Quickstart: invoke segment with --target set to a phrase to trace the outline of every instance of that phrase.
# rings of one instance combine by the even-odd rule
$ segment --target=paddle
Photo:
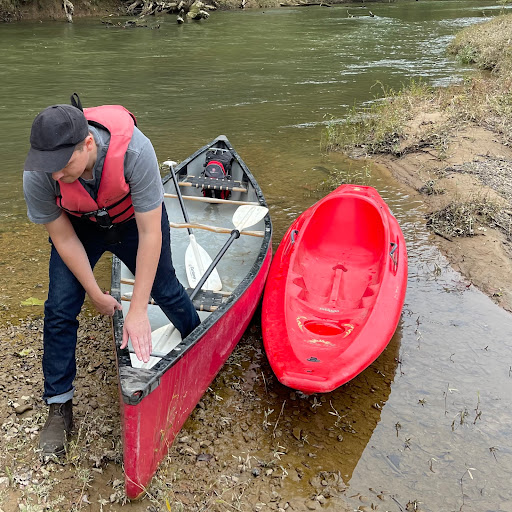
[[[235,228],[231,232],[230,237],[218,253],[196,286],[190,297],[192,299],[196,296],[201,287],[227,250],[235,239],[239,238],[241,231],[255,224],[264,218],[268,211],[268,208],[261,206],[241,205],[243,206],[238,207],[233,216],[232,222]]]
[[[264,218],[268,211],[268,208],[261,206],[242,205],[238,207],[233,216],[232,222],[234,227],[229,238],[220,250],[212,262],[195,287],[190,296],[191,301],[197,294],[215,268],[218,263],[235,239],[239,238],[241,231],[255,224]],[[169,338],[175,329],[174,324],[170,324],[159,329],[164,331],[156,343],[156,345],[161,343],[165,338]],[[154,357],[164,358],[168,355],[165,353],[152,352],[149,356]],[[131,354],[134,351],[130,350]]]
[[[187,228],[190,242],[185,253],[185,263],[187,278],[190,286],[195,287],[200,278],[204,273],[205,269],[210,265],[212,261],[208,253],[197,242],[191,228]],[[175,173],[173,166],[177,163],[173,161],[167,161],[163,163],[170,167],[171,174],[176,190],[182,212],[186,223],[190,224],[189,218]],[[222,289],[222,283],[216,268],[209,278],[204,284],[204,289],[209,290],[218,291]]]

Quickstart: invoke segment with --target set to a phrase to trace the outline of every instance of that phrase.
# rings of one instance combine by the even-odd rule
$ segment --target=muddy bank
[[[386,167],[394,178],[410,187],[411,192],[424,202],[430,215],[425,219],[434,235],[435,240],[454,268],[466,277],[470,283],[488,295],[495,302],[508,311],[512,310],[512,151],[505,138],[483,127],[470,125],[446,135],[442,159],[436,149],[426,146],[419,149],[408,149],[402,156],[390,155],[379,155],[375,160]],[[421,130],[426,125],[430,126],[440,118],[441,112],[438,116],[420,114],[411,122],[402,143],[404,148],[417,148]]]

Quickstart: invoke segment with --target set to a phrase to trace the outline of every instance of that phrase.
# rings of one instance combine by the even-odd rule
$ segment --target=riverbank
[[[29,0],[0,0],[0,22],[9,22],[25,20],[59,20],[66,21],[66,13],[64,9],[62,0],[41,0],[36,2]],[[127,11],[136,7],[137,2],[132,2],[120,0],[73,0],[73,17],[89,17],[120,16],[134,14]],[[232,9],[271,8],[277,7],[323,5],[320,0],[214,0],[204,2],[211,9],[228,10]],[[182,7],[192,4],[193,0],[181,2],[178,0],[166,2],[146,2],[140,1],[140,8],[136,11],[137,15],[143,8],[151,12],[177,14]],[[326,6],[343,3],[352,3],[345,0],[335,0],[322,3]]]
[[[509,50],[512,33],[512,15],[505,15],[488,22],[463,30],[451,44],[450,51],[465,62],[475,64],[482,72],[466,79],[464,83],[456,86],[434,89],[420,83],[414,83],[400,92],[385,91],[385,100],[364,112],[354,111],[347,124],[327,127],[326,146],[331,149],[345,151],[355,157],[368,157],[385,166],[397,180],[409,186],[412,193],[422,200],[427,209],[426,222],[441,249],[456,270],[466,277],[468,286],[475,285],[506,310],[512,311],[512,108],[511,85],[512,56]]]

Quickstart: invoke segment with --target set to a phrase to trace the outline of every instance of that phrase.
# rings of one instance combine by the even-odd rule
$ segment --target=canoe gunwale
[[[264,234],[259,252],[254,263],[249,271],[228,298],[217,310],[213,312],[186,338],[165,357],[150,369],[141,369],[132,367],[128,348],[120,349],[122,340],[124,319],[122,311],[116,311],[112,319],[113,337],[116,349],[119,377],[120,393],[125,404],[136,405],[157,388],[163,375],[187,354],[190,349],[200,342],[203,337],[239,299],[249,288],[259,274],[265,261],[271,243],[272,227],[269,213],[264,218]],[[260,205],[267,206],[262,192],[260,188],[249,169],[224,135],[220,136],[201,148],[174,168],[174,172],[179,176],[180,172],[193,160],[214,146],[219,147],[223,146],[231,151],[240,166],[257,197]],[[112,266],[111,293],[119,302],[121,298],[120,288],[121,270],[121,260],[113,255]],[[172,178],[170,173],[161,179],[164,185]]]

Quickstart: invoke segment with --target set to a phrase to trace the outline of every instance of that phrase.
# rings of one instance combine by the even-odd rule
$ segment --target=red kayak
[[[308,394],[332,391],[356,376],[372,363],[386,347],[397,327],[405,297],[407,277],[407,255],[404,237],[398,223],[385,202],[373,187],[342,185],[307,210],[296,219],[283,238],[274,257],[265,288],[262,313],[263,341],[269,361],[280,383]]]

